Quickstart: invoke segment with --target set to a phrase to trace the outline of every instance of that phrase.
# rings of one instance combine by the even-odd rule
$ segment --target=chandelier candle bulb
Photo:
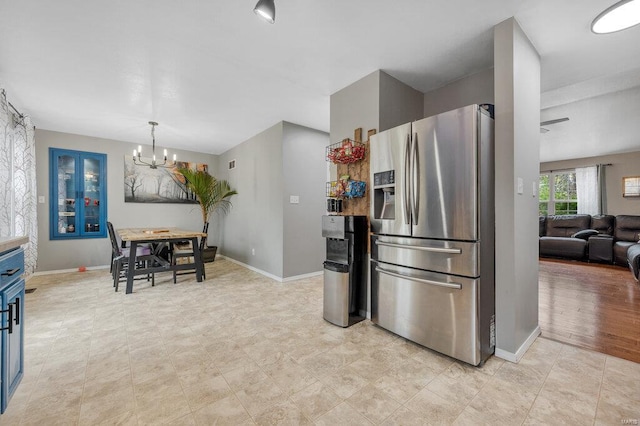
[[[177,158],[176,154],[173,154],[173,161],[175,162]]]
[[[133,161],[135,165],[140,166],[147,166],[152,169],[163,168],[168,168],[170,169],[175,167],[175,164],[167,163],[168,154],[167,149],[163,149],[163,163],[159,164],[157,162],[157,158],[155,152],[156,145],[154,128],[159,124],[156,122],[151,121],[147,124],[151,125],[152,149],[151,155],[152,159],[150,163],[142,159],[141,154],[142,148],[140,144],[138,147],[138,151],[134,150],[134,154]],[[174,163],[176,158],[174,154]]]

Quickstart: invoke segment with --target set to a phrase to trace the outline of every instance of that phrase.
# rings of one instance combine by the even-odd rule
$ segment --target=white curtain
[[[602,213],[601,208],[600,196],[601,192],[599,187],[598,170],[598,166],[589,166],[591,167],[576,168],[576,184],[578,207],[578,214],[585,214],[596,215]]]
[[[0,237],[22,236],[28,235],[30,243],[25,246],[25,272],[29,275],[35,271],[37,259],[37,197],[34,128],[29,117],[21,116],[15,113],[8,104],[4,90],[0,88]]]

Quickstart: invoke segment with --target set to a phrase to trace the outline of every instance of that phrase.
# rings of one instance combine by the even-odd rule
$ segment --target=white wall
[[[538,185],[539,167],[540,70],[540,57],[515,19],[511,18],[495,26],[494,31],[495,122],[496,180],[496,288],[496,354],[512,361],[517,361],[539,333],[538,320],[538,269],[537,198],[533,193],[533,187]],[[523,194],[518,194],[517,185],[519,178],[523,183]]]
[[[494,69],[490,68],[465,77],[440,88],[424,94],[424,117],[427,117],[468,105],[475,104],[494,103]]]
[[[36,130],[37,191],[39,196],[45,196],[46,203],[38,204],[38,264],[36,272],[66,269],[73,269],[83,266],[87,267],[109,265],[111,254],[111,247],[108,238],[95,239],[49,240],[49,151],[50,147],[102,153],[107,154],[107,197],[108,219],[113,223],[115,228],[130,227],[160,227],[173,226],[187,229],[202,230],[202,221],[199,208],[195,205],[177,204],[164,204],[124,203],[124,158],[131,155],[133,150],[138,144],[44,130]],[[216,156],[188,151],[171,150],[181,160],[208,164],[212,174],[216,174]],[[142,142],[144,151],[150,152],[151,148]]]

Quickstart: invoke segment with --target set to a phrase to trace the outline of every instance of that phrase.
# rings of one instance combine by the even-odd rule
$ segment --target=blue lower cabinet
[[[22,277],[24,270],[24,256],[22,248],[0,254],[0,280],[1,326],[1,375],[0,398],[0,412],[4,413],[11,398],[18,386],[24,374],[24,359],[23,354],[24,342],[25,282]]]

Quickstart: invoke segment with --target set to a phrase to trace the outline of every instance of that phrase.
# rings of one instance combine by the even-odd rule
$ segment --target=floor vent
[[[28,289],[25,289],[25,293],[32,293],[36,291],[36,288],[32,288]]]

